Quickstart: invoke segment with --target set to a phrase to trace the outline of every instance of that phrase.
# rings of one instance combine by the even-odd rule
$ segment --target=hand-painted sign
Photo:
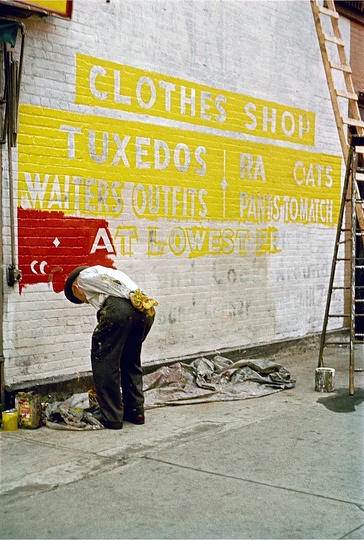
[[[209,87],[192,82],[95,58],[77,53],[76,62],[76,103],[87,105],[119,110],[135,114],[141,114],[232,132],[314,146],[315,134],[315,113],[245,95]]]
[[[59,111],[56,117],[52,109],[24,106],[21,110],[22,131],[19,140],[19,202],[21,206],[48,210],[57,210],[73,215],[113,217],[130,216],[151,220],[162,219],[172,220],[227,221],[258,223],[293,223],[333,225],[337,219],[341,166],[341,158],[315,153],[295,150],[274,145],[227,139],[219,136],[167,127]]]
[[[18,178],[19,230],[19,263],[28,284],[46,280],[47,271],[56,279],[52,268],[66,266],[59,259],[51,237],[47,236],[51,251],[42,257],[37,228],[31,225],[34,212],[47,223],[58,215],[57,229],[62,230],[61,220],[68,231],[74,228],[76,248],[64,242],[62,258],[70,260],[81,252],[76,264],[101,262],[97,256],[131,256],[136,252],[151,256],[168,255],[194,257],[224,255],[245,255],[252,250],[257,255],[278,253],[282,248],[279,241],[279,228],[289,225],[335,227],[340,204],[341,157],[314,152],[315,117],[313,113],[276,104],[81,55],[77,55],[76,76],[76,103],[82,107],[82,112],[73,112],[26,105],[21,106],[20,119]],[[100,230],[106,231],[99,239],[104,245],[98,245],[97,235]],[[85,230],[88,241],[77,234]]]
[[[61,212],[46,212],[34,209],[28,209],[18,208],[18,250],[19,266],[22,272],[21,290],[24,286],[39,283],[49,283],[55,292],[62,292],[66,276],[77,266],[100,264],[107,267],[115,266],[111,257],[116,254],[107,223],[104,219],[93,219],[66,216]]]

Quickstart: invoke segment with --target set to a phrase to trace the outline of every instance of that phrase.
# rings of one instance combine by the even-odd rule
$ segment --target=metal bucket
[[[315,391],[320,392],[334,392],[334,385],[335,369],[322,367],[316,369],[315,374]]]

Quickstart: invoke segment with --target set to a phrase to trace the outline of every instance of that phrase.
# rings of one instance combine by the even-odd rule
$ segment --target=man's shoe
[[[97,412],[93,414],[93,417],[105,427],[105,428],[110,429],[118,430],[122,429],[123,425],[123,423],[121,422],[114,422],[108,421],[103,418],[99,412]]]
[[[119,430],[123,428],[123,423],[121,422],[112,422],[102,419],[100,419],[100,423],[106,428],[108,429]]]
[[[143,413],[130,413],[132,414],[128,414],[124,415],[124,420],[137,425],[141,425],[145,423],[145,417]]]

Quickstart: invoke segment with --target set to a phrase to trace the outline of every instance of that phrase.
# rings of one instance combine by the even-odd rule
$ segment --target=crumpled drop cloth
[[[62,402],[58,401],[47,404],[44,411],[44,422],[47,427],[60,430],[72,430],[81,431],[88,430],[105,429],[103,425],[93,416],[91,410],[87,410],[90,408],[88,392],[84,393],[73,394],[70,398]]]
[[[281,365],[265,359],[253,359],[240,360],[235,362],[217,354],[213,359],[199,358],[190,364],[176,363],[169,366],[163,366],[155,371],[143,377],[145,402],[145,409],[165,406],[194,404],[215,401],[228,401],[255,398],[295,387],[295,382],[288,370]],[[75,394],[63,402],[48,403],[44,411],[45,425],[53,429],[86,430],[104,429],[104,427],[92,414],[94,407],[90,408],[88,392],[79,394]]]
[[[239,400],[261,396],[295,387],[295,382],[287,369],[280,365],[265,359],[247,359],[234,362],[222,356],[218,355],[211,359],[201,358],[194,361],[190,364],[178,363],[174,364],[169,367],[164,366],[152,373],[144,376],[145,408],[150,408],[171,405],[179,405],[217,401]]]

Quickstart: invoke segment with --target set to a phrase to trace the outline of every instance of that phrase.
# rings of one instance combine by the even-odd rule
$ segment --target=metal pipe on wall
[[[1,234],[0,241],[0,403],[1,413],[5,408],[5,363],[4,352],[3,337],[4,307],[4,300],[3,296],[4,292],[3,287],[4,280],[3,263],[4,259],[3,254],[3,234]],[[3,193],[2,172],[2,154],[0,151],[0,231],[3,232],[3,212],[2,197]]]
[[[18,22],[19,28],[21,29],[22,37],[19,62],[12,60],[12,53],[6,50],[6,43],[3,43],[4,51],[4,86],[5,88],[3,102],[6,106],[5,113],[5,126],[2,143],[7,142],[8,178],[10,234],[11,264],[7,266],[7,281],[9,286],[12,286],[21,279],[21,273],[16,266],[15,211],[14,202],[13,161],[12,147],[16,147],[18,127],[18,115],[21,79],[23,62],[25,35],[26,30],[24,23]],[[0,408],[2,412],[5,407],[5,376],[4,335],[3,329],[4,321],[4,270],[3,231],[3,167],[3,159],[2,152],[0,152],[0,229],[1,233],[0,248]]]
[[[13,169],[13,163],[12,148],[16,146],[18,127],[18,115],[21,79],[24,53],[25,31],[25,27],[23,23],[18,23],[22,33],[22,40],[21,44],[19,64],[10,57],[9,68],[9,81],[8,104],[8,109],[7,114],[8,118],[7,133],[8,159],[9,202],[10,220],[11,261],[11,265],[7,269],[7,281],[9,286],[13,286],[17,282],[21,281],[21,271],[17,268],[16,259],[15,221],[14,194]]]

